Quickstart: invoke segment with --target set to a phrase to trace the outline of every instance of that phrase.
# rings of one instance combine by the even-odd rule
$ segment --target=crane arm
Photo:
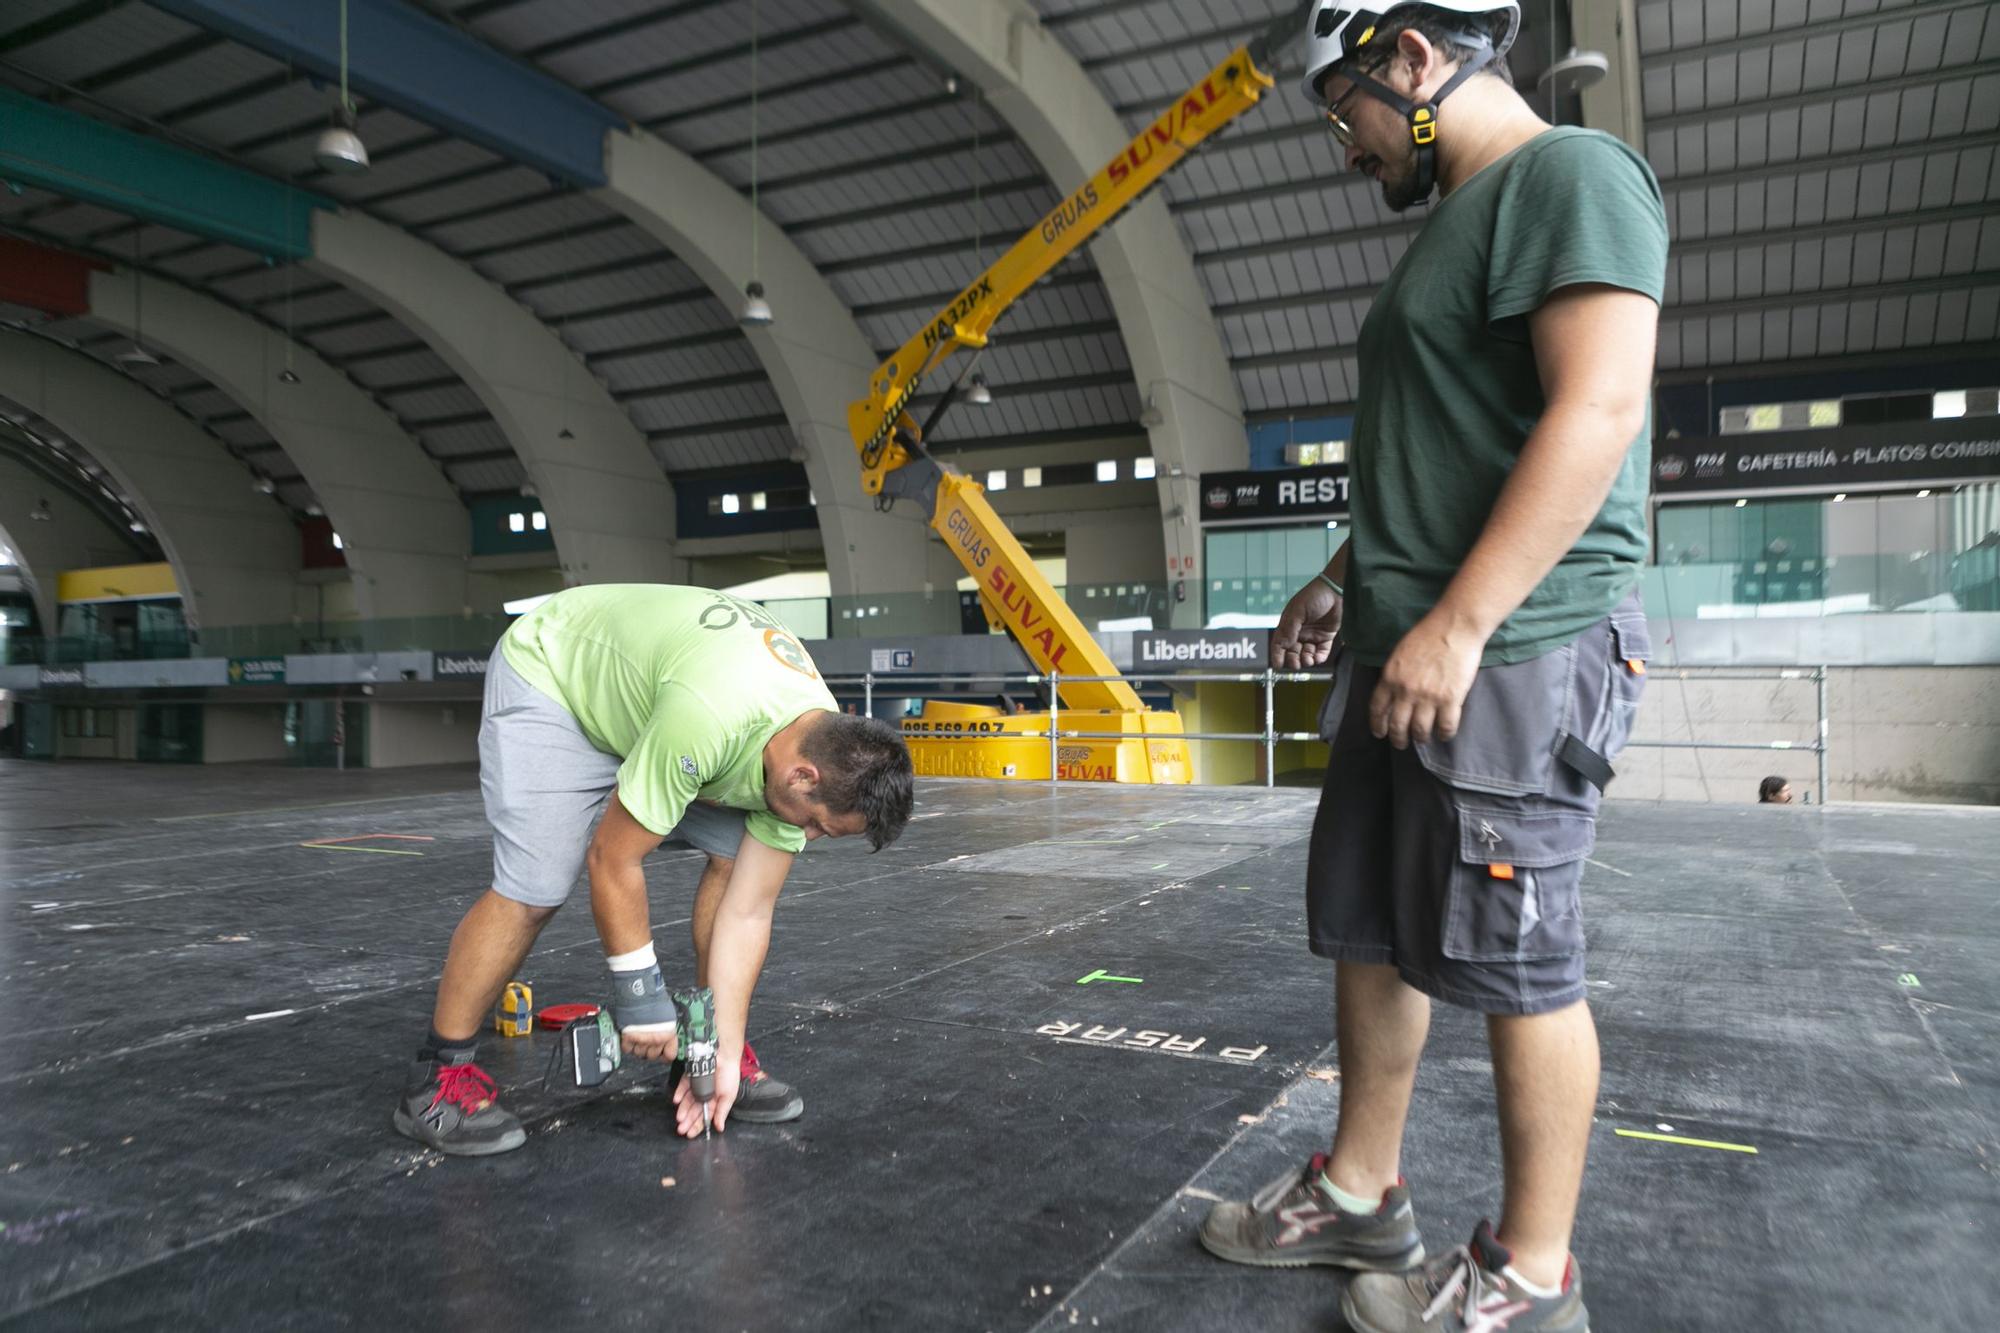
[[[1300,30],[1289,14],[1257,39],[1236,49],[1164,111],[1089,179],[1067,197],[890,356],[871,377],[866,396],[850,404],[847,423],[862,464],[864,494],[882,495],[886,476],[921,452],[921,432],[907,410],[929,376],[959,348],[984,348],[993,321],[1037,281],[1134,201],[1200,142],[1255,105],[1274,80],[1257,65],[1264,53]]]

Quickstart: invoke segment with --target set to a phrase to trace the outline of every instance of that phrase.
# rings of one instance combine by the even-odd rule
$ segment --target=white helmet
[[[1388,16],[1417,2],[1430,9],[1474,17],[1505,14],[1506,26],[1485,63],[1504,57],[1519,32],[1521,16],[1519,0],[1319,0],[1311,6],[1307,21],[1303,90],[1308,98],[1320,106],[1325,104],[1319,88],[1328,74],[1367,44]],[[1487,24],[1469,25],[1467,30],[1484,34]]]

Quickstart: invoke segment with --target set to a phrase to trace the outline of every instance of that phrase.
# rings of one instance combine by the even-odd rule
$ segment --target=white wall
[[[476,761],[480,706],[477,698],[444,703],[377,702],[370,705],[369,736],[369,767],[383,768]]]
[[[211,704],[203,708],[203,762],[210,764],[236,762],[281,760],[287,757],[284,733],[284,704],[260,703],[243,705]]]

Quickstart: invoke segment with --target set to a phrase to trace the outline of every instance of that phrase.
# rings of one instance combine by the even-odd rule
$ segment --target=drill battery
[[[508,982],[495,1015],[495,1028],[503,1037],[519,1037],[531,1035],[534,1029],[532,990],[529,984],[517,980]]]

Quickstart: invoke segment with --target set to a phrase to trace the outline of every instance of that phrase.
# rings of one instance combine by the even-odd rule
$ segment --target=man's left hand
[[[1436,610],[1411,629],[1397,645],[1385,667],[1370,702],[1370,729],[1377,738],[1386,738],[1398,749],[1407,749],[1410,743],[1452,739],[1458,730],[1462,706],[1476,676],[1484,648],[1484,639],[1470,630],[1454,627]]]
[[[721,1132],[740,1090],[741,1054],[734,1061],[727,1061],[719,1058],[715,1075],[715,1096],[707,1104],[710,1108],[712,1127],[717,1132]],[[689,1079],[684,1074],[673,1093],[676,1112],[678,1133],[689,1138],[700,1138],[704,1128],[702,1109],[704,1103],[693,1095]]]

